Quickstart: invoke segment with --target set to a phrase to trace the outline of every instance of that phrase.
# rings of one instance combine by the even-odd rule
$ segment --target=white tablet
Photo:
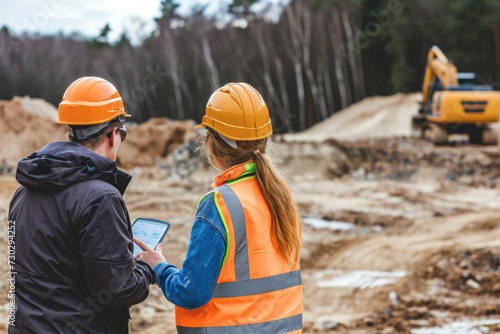
[[[151,249],[155,250],[156,246],[161,242],[170,227],[170,223],[161,220],[149,218],[137,218],[132,225],[133,237],[137,238],[146,243]],[[142,250],[138,245],[134,243],[134,257],[136,257],[138,253],[142,251]]]

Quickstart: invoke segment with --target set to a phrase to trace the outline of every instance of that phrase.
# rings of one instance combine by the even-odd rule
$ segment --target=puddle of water
[[[336,231],[346,231],[355,229],[356,227],[355,225],[347,222],[335,221],[328,221],[320,218],[308,217],[303,219],[304,223],[309,225],[316,229],[328,229]]]
[[[327,280],[320,280],[316,282],[317,286],[324,288],[361,288],[359,289],[372,288],[396,283],[401,278],[405,277],[408,274],[404,271],[394,271],[390,272],[382,271],[376,271],[358,270]]]
[[[442,327],[426,328],[412,329],[410,334],[481,334],[488,333],[489,329],[489,326],[500,324],[500,319],[483,319],[485,320],[480,320],[460,321],[448,324]]]
[[[344,273],[344,271],[343,270],[331,269],[327,269],[319,272],[314,273],[313,277],[317,279],[320,279],[326,276],[333,275],[340,275]]]
[[[311,217],[307,217],[303,219],[305,224],[309,225],[315,229],[328,229],[334,231],[342,231],[340,232],[349,231],[354,231],[360,234],[366,234],[376,232],[374,233],[379,233],[383,231],[382,227],[377,225],[368,227],[359,227],[351,223],[339,221],[329,221],[319,218]]]

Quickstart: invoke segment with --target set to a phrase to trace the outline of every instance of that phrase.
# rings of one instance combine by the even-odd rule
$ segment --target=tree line
[[[79,36],[22,34],[17,36],[4,26],[0,32],[0,99],[9,99],[14,95],[27,95],[44,98],[57,106],[66,87],[76,78],[86,75],[102,76],[115,84],[123,97],[127,108],[138,123],[153,117],[165,116],[174,119],[201,119],[206,101],[214,90],[227,82],[246,81],[262,93],[269,107],[276,132],[300,131],[367,96],[420,90],[424,71],[427,51],[434,44],[439,45],[457,65],[459,70],[479,72],[481,82],[495,84],[500,78],[500,1],[489,0],[293,0],[283,7],[277,21],[266,18],[267,10],[255,14],[251,6],[259,0],[234,0],[227,8],[228,21],[223,23],[204,14],[206,8],[200,7],[187,17],[177,15],[178,4],[172,0],[161,0],[161,16],[155,20],[157,29],[139,45],[132,45],[124,33],[115,44],[108,41],[110,27],[106,25],[98,36],[87,40]]]

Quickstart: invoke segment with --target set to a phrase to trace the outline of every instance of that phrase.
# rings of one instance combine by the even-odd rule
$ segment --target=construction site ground
[[[385,333],[452,334],[500,333],[500,151],[497,146],[449,145],[438,147],[412,136],[410,116],[416,112],[418,94],[369,98],[345,110],[304,133],[274,136],[272,147],[291,186],[304,222],[301,260],[304,297],[304,333]],[[181,267],[187,250],[194,212],[199,198],[208,191],[216,172],[201,162],[195,147],[203,139],[190,122],[172,122],[162,119],[131,127],[119,161],[134,178],[124,197],[132,220],[143,216],[171,221],[172,226],[164,241],[163,253],[168,261]],[[7,215],[9,202],[18,185],[14,177],[15,161],[31,153],[5,151],[0,183],[0,269],[5,276],[0,282],[0,297],[4,306],[0,311],[0,333],[6,333],[8,312]],[[150,295],[146,301],[132,308],[131,333],[175,333],[174,306],[166,300],[157,286],[152,286]],[[29,139],[19,130],[19,139],[13,134],[0,139],[22,148]],[[6,118],[13,100],[0,105],[0,117]],[[342,122],[351,128],[352,137],[335,127]],[[54,132],[49,116],[45,121],[48,130]],[[59,138],[47,140],[64,140],[64,130],[59,130]],[[25,111],[16,109],[18,117]]]

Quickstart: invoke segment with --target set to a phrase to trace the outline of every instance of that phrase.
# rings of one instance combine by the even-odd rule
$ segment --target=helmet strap
[[[106,123],[97,124],[89,127],[81,128],[77,128],[70,126],[68,128],[68,133],[69,135],[77,140],[87,140],[98,137],[99,136],[105,131],[107,126],[110,122],[104,122]]]
[[[123,116],[119,116],[119,117],[103,123],[97,124],[87,127],[78,127],[68,126],[68,132],[69,136],[78,140],[87,140],[95,138],[99,136],[104,133],[108,125],[111,121],[118,120],[123,123],[125,122],[125,118]]]

